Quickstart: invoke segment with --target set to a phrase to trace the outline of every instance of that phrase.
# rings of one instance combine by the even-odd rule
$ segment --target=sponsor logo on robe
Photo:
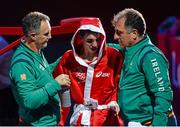
[[[97,78],[101,77],[106,78],[106,77],[110,77],[110,73],[102,72],[101,71],[97,73],[96,76]]]
[[[86,76],[86,72],[85,74],[86,70],[87,69],[79,67],[75,67],[73,70],[73,75],[75,75],[76,79],[77,77],[78,82],[82,83],[85,82]]]

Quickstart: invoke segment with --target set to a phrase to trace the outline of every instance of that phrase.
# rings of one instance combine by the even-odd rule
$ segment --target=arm
[[[49,65],[49,66],[52,73],[53,71],[58,64],[62,57],[61,55],[57,60]]]
[[[72,65],[73,57],[71,56],[73,56],[72,52],[66,52],[62,57],[60,61],[56,67],[53,72],[53,76],[56,76],[60,74],[68,74],[70,78],[71,81],[70,90],[68,90],[65,88],[60,95],[62,104],[62,112],[61,110],[62,115],[59,125],[65,125],[65,123],[67,123],[69,112],[71,111],[70,106],[71,108],[71,100],[74,99],[79,103],[83,103],[83,96],[80,91],[79,87],[76,80],[75,80],[71,74],[72,72],[71,70],[73,69],[71,65]],[[64,89],[63,87],[62,89]]]
[[[113,43],[106,43],[107,46],[114,48],[120,51],[124,50],[119,46],[121,45],[114,43]]]
[[[109,60],[113,62],[114,63],[110,63],[111,65],[115,65],[113,67],[113,73],[114,71],[113,78],[113,82],[115,86],[114,91],[112,93],[112,98],[110,103],[108,104],[113,104],[114,102],[115,106],[114,104],[114,109],[118,114],[119,112],[119,107],[117,103],[118,97],[118,88],[120,76],[122,66],[123,62],[123,57],[122,53],[117,51],[118,50],[111,50],[114,52],[112,52]]]
[[[151,93],[153,93],[154,97],[155,97],[154,106],[153,125],[154,126],[166,126],[167,124],[168,115],[168,111],[170,108],[172,100],[172,93],[170,81],[169,79],[168,64],[166,60],[162,55],[155,52],[154,52],[147,54],[142,63],[143,63],[142,68],[144,72],[146,80],[147,78],[147,83],[149,86]]]
[[[42,77],[42,80],[38,82],[35,76],[36,73],[32,66],[31,66],[25,62],[20,62],[18,63],[17,63],[12,67],[10,72],[10,76],[14,84],[13,87],[13,91],[15,91],[15,95],[18,102],[21,105],[31,110],[39,108],[41,106],[45,105],[49,102],[50,98],[56,95],[59,90],[60,92],[61,88],[57,81],[53,79],[54,78],[49,76],[51,75],[42,75],[47,77]],[[42,87],[37,87],[37,83],[42,83]],[[43,84],[44,82],[44,86]]]
[[[59,93],[61,100],[61,105],[62,103],[61,110],[61,118],[59,123],[58,124],[59,126],[63,126],[65,125],[70,111],[71,101],[70,94],[70,90],[65,90],[65,88],[61,88],[64,89],[60,94]],[[53,76],[55,77],[66,72],[64,71],[65,67],[63,67],[64,60],[65,58],[63,56],[59,58],[61,58],[61,59],[57,64],[54,70],[53,71]]]
[[[114,66],[115,64],[114,69],[114,83],[116,87],[116,94],[114,94],[114,97],[113,97],[116,102],[118,99],[118,88],[119,84],[120,76],[121,71],[123,62],[124,60],[123,56],[121,52],[116,52],[116,56],[114,52],[113,54],[113,58],[115,55],[115,59],[114,57],[115,61]]]

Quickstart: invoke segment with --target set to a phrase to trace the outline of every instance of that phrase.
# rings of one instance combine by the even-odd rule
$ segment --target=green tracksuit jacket
[[[19,105],[19,114],[22,119],[26,122],[32,125],[39,126],[51,126],[56,125],[59,119],[60,111],[60,100],[58,95],[58,91],[62,90],[61,89],[60,85],[58,83],[53,77],[51,73],[54,68],[59,61],[58,59],[52,66],[48,64],[42,52],[38,53],[36,53],[31,50],[23,43],[21,43],[19,47],[16,50],[12,58],[11,62],[10,75],[12,83],[13,83],[12,88],[14,95],[16,100]]]
[[[152,120],[152,126],[163,126],[167,124],[168,117],[168,112],[171,108],[171,103],[173,96],[169,77],[168,72],[168,63],[165,57],[161,52],[156,46],[152,44],[148,36],[144,36],[146,37],[138,43],[130,47],[126,48],[122,50],[124,54],[124,61],[119,84],[119,92],[118,99],[121,111],[126,124],[130,121],[139,122],[143,123],[147,121]],[[119,44],[108,44],[112,47],[119,48],[120,50]]]

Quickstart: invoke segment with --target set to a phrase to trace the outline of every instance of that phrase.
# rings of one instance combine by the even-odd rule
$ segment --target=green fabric
[[[52,63],[49,65],[51,73],[52,73],[59,62],[62,57],[61,56],[53,63]]]
[[[171,107],[171,103],[173,96],[169,77],[168,72],[168,63],[166,59],[159,49],[154,46],[147,35],[143,40],[133,46],[124,49],[124,61],[119,84],[118,102],[121,108],[122,115],[126,124],[130,121],[140,122],[142,123],[146,121],[153,120],[152,126],[163,126],[167,125],[167,120],[168,112]],[[111,45],[111,46],[116,48],[116,46]]]
[[[122,50],[122,49],[119,44],[113,43],[106,43],[106,45],[117,49],[120,51]]]
[[[15,98],[19,105],[19,114],[22,119],[26,122],[36,126],[51,126],[56,125],[59,119],[60,109],[60,101],[58,93],[61,89],[60,85],[57,82],[53,77],[51,73],[52,72],[42,52],[40,53],[36,53],[32,51],[22,43],[20,45],[15,52],[12,58],[11,64],[10,75],[13,84],[12,86],[12,90],[14,94]]]

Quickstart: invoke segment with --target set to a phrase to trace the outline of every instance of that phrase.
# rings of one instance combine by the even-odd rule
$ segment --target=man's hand
[[[54,79],[62,86],[68,86],[69,87],[71,83],[71,81],[69,77],[69,76],[70,75],[62,74],[58,76]]]

